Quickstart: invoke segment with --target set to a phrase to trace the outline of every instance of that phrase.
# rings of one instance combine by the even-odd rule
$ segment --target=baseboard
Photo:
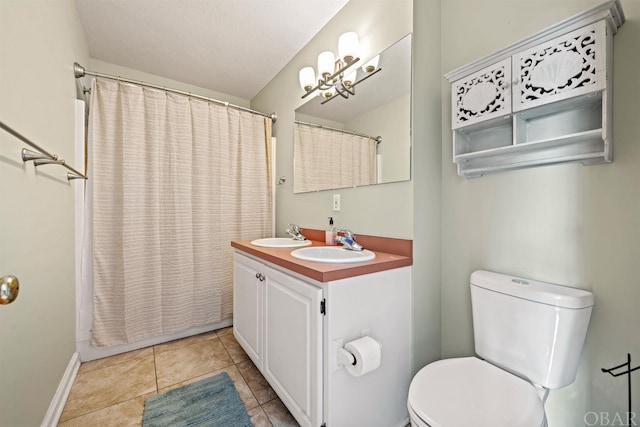
[[[41,427],[53,427],[57,426],[59,420],[70,392],[80,366],[80,360],[77,352],[74,352],[54,396],[47,412],[41,425]]]

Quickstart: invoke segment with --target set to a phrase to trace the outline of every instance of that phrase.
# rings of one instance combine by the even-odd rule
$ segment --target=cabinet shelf
[[[489,172],[579,161],[586,165],[612,162],[612,153],[606,121],[602,113],[606,108],[604,92],[600,91],[595,93],[559,101],[522,111],[511,115],[474,124],[454,131],[454,161],[458,166],[458,175],[468,178],[477,177]]]
[[[512,153],[519,152],[534,151],[564,145],[574,145],[586,141],[600,141],[602,137],[601,133],[603,129],[596,129],[556,138],[546,139],[501,147],[489,150],[468,153],[456,156],[456,163],[481,158],[495,157]]]
[[[580,161],[584,164],[611,163],[607,141],[602,138],[602,129],[595,129],[565,136],[517,144],[455,156],[455,161],[458,165],[458,171],[460,175],[468,178],[480,176],[488,172],[508,170],[545,165]]]

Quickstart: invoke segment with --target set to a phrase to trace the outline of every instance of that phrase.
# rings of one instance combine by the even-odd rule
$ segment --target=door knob
[[[0,305],[8,304],[12,302],[17,298],[19,291],[19,281],[16,277],[11,275],[6,275],[8,276],[3,276],[0,280]]]

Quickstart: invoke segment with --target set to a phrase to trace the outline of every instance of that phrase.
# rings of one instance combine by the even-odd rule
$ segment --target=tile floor
[[[255,427],[294,427],[299,426],[235,339],[231,328],[223,329],[98,360],[82,363],[59,421],[58,427],[93,426],[108,427],[141,426],[145,398],[222,372],[227,372],[233,381]]]

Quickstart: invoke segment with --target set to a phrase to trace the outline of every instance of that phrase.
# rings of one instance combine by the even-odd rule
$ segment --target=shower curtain
[[[93,346],[113,346],[217,322],[232,316],[232,250],[230,240],[264,237],[272,233],[271,120],[259,115],[179,95],[126,83],[97,79],[94,84],[91,108],[92,162],[91,173],[93,222],[93,320],[91,341]]]
[[[294,164],[294,193],[307,192],[375,184],[377,180],[377,143],[375,139],[343,132],[336,130],[307,125],[302,123],[295,123],[294,142],[295,159]]]

